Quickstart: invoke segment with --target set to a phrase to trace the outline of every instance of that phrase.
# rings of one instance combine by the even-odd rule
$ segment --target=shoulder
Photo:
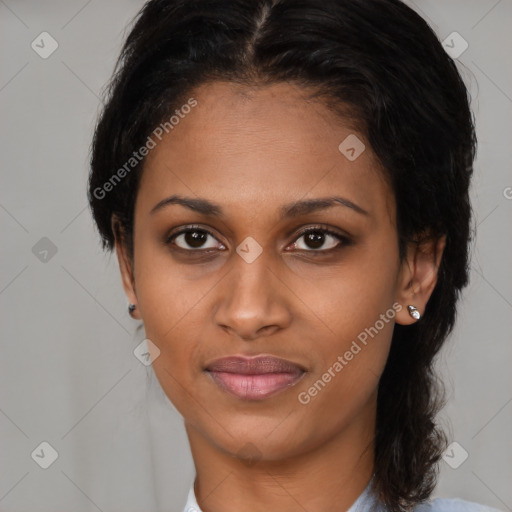
[[[459,499],[453,499],[437,498],[431,502],[419,505],[415,507],[414,512],[501,512],[497,509],[480,504]]]

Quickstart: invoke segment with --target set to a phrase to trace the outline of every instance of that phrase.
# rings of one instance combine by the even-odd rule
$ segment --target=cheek
[[[200,364],[197,355],[202,338],[200,330],[205,321],[205,313],[202,309],[203,300],[211,286],[201,281],[190,282],[159,251],[141,250],[136,256],[136,273],[135,277],[139,307],[144,323],[146,337],[156,345],[160,352],[158,356],[153,362],[154,371],[165,393],[178,409],[187,389],[191,389],[193,381],[199,372]]]
[[[314,353],[314,367],[312,373],[298,391],[304,392],[302,403],[307,403],[320,414],[316,409],[335,403],[352,411],[364,404],[375,391],[388,357],[393,331],[397,305],[394,309],[394,282],[397,269],[396,256],[388,247],[387,255],[382,251],[379,259],[377,250],[358,253],[358,259],[347,260],[344,265],[330,275],[304,283],[296,289],[297,295],[303,298],[310,308],[303,332],[310,328],[310,337],[315,340]],[[341,416],[326,415],[324,420],[329,423],[343,421]]]
[[[352,309],[347,305],[346,309],[337,311],[338,317],[330,322],[330,330],[323,329],[324,335],[316,335],[315,356],[312,372],[298,390],[307,394],[302,401],[299,396],[299,403],[314,403],[319,404],[332,401],[345,406],[362,406],[377,387],[378,382],[386,363],[389,352],[394,326],[395,311],[391,306],[379,308],[368,305],[366,309]]]
[[[190,317],[198,307],[211,286],[210,279],[192,279],[183,271],[182,267],[174,262],[171,256],[164,248],[158,247],[154,241],[141,236],[136,254],[135,277],[137,298],[140,305],[140,310],[148,335],[150,330],[163,342],[173,337],[175,331],[184,323],[191,323]]]
[[[327,271],[309,272],[313,277],[305,278],[308,274],[304,269],[300,278],[293,276],[289,278],[293,285],[294,292],[307,307],[303,307],[305,328],[316,331],[315,339],[323,340],[322,352],[332,357],[333,351],[340,352],[362,333],[371,328],[378,322],[377,328],[382,338],[391,338],[394,313],[392,306],[394,301],[397,266],[395,255],[388,249],[388,255],[377,251],[358,251],[350,255],[338,266]],[[382,315],[386,315],[384,326],[380,320]]]
[[[152,363],[153,369],[163,391],[179,412],[185,417],[190,418],[196,416],[196,405],[201,402],[201,397],[197,395],[197,384],[202,372],[201,362],[198,356],[202,345],[201,341],[200,322],[205,318],[195,308],[182,312],[183,306],[175,307],[171,305],[166,309],[162,309],[158,312],[149,312],[144,318],[146,336],[158,347],[159,355]],[[175,293],[173,295],[171,303],[177,302]]]
[[[376,400],[378,385],[388,357],[394,325],[394,310],[390,306],[386,317],[386,308],[381,309],[375,306],[364,310],[350,308],[347,302],[347,310],[337,312],[341,318],[337,324],[333,321],[335,335],[330,333],[322,337],[318,336],[318,342],[315,348],[315,365],[312,372],[297,390],[297,400],[299,404],[300,423],[305,431],[315,432],[310,442],[320,441],[333,435],[343,429],[357,418],[366,418],[363,424],[370,426],[374,421],[372,405]],[[384,320],[379,316],[384,313]]]

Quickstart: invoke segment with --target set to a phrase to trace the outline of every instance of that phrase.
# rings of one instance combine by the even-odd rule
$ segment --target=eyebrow
[[[319,198],[298,201],[285,205],[280,208],[280,216],[286,218],[304,215],[329,208],[339,205],[347,207],[360,214],[369,216],[369,212],[346,198],[335,196],[331,197]],[[152,214],[170,205],[176,204],[190,209],[203,215],[221,217],[224,215],[221,206],[206,199],[185,197],[180,195],[173,195],[162,200],[153,207],[149,213]]]

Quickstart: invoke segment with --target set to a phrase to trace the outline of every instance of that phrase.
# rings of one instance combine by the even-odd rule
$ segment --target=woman
[[[131,316],[143,321],[153,368],[163,390],[183,416],[197,474],[184,510],[218,511],[435,510],[491,510],[460,500],[427,501],[435,486],[437,465],[447,441],[434,420],[442,401],[433,369],[434,359],[454,324],[458,294],[467,283],[471,212],[468,194],[476,143],[467,91],[453,62],[425,21],[398,0],[215,0],[151,0],[144,6],[127,38],[96,131],[92,150],[89,200],[105,249],[116,250]]]

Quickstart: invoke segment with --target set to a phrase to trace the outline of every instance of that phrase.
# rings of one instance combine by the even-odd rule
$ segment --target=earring
[[[129,314],[133,317],[133,312],[135,311],[136,307],[136,305],[130,303],[128,307]]]
[[[412,305],[408,305],[407,308],[410,315],[412,317],[416,320],[419,320],[421,317],[420,313],[416,307]]]

